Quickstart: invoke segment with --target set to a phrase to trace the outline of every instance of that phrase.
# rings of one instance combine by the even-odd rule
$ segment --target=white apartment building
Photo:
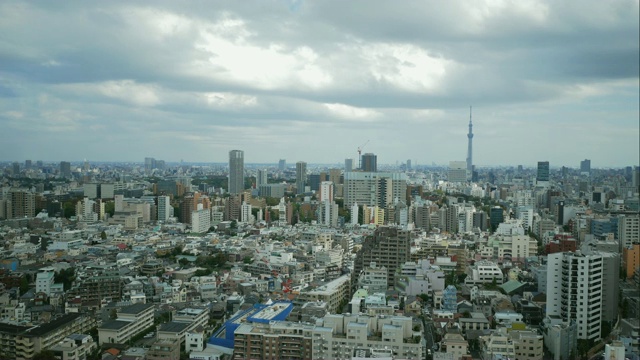
[[[198,210],[192,212],[191,220],[192,232],[197,233],[204,233],[208,232],[211,225],[211,217],[209,209],[204,209],[202,204],[198,204]]]
[[[168,196],[158,196],[158,215],[157,217],[158,221],[167,222],[172,215],[172,207],[170,203],[170,197]]]
[[[537,255],[537,241],[527,235],[509,235],[505,236],[501,235],[497,235],[493,236],[490,236],[486,243],[483,243],[479,248],[482,258],[499,260],[522,261],[527,257]]]
[[[95,201],[91,200],[88,196],[76,203],[76,216],[79,221],[86,222],[96,222],[99,220],[99,216],[94,210]]]
[[[320,196],[319,201],[322,202],[329,201],[327,202],[332,202],[334,199],[334,194],[333,190],[334,186],[333,182],[329,181],[322,181],[320,185]]]
[[[327,311],[331,313],[336,313],[341,302],[348,300],[349,291],[350,289],[351,279],[349,275],[344,275],[340,277],[316,288],[306,289],[302,290],[296,300],[301,303],[322,301],[327,303]]]
[[[36,293],[42,292],[48,295],[50,295],[52,291],[52,286],[54,285],[54,281],[55,269],[52,267],[46,267],[40,269],[36,276]]]
[[[375,293],[385,293],[388,287],[387,280],[387,268],[383,266],[382,267],[378,267],[375,262],[371,262],[369,267],[365,267],[358,277],[358,288],[362,289],[366,289],[370,294]]]
[[[61,360],[82,360],[86,359],[94,352],[97,347],[91,336],[80,334],[72,334],[62,340],[62,341],[48,349]]]
[[[209,311],[205,308],[186,308],[181,310],[174,312],[171,322],[162,325],[158,331],[158,339],[165,340],[177,340],[181,344],[185,342],[187,335],[195,330],[199,327],[205,328],[209,320]]]
[[[351,359],[361,351],[370,353],[383,354],[388,358],[416,360],[425,358],[422,351],[424,339],[421,331],[414,331],[412,318],[403,316],[336,315],[330,314],[317,321],[316,325],[273,321],[267,324],[247,323],[240,325],[235,332],[233,359],[258,358],[285,358],[289,357],[319,359]]]
[[[602,255],[585,255],[578,251],[574,253],[557,253],[548,255],[547,274],[547,316],[558,317],[564,322],[575,321],[577,328],[577,339],[599,339],[602,320],[603,289],[603,260]]]
[[[492,283],[494,280],[499,285],[503,283],[504,279],[503,273],[497,264],[493,262],[485,260],[477,261],[474,265],[467,268],[467,276],[465,280],[465,283],[470,286],[488,283]]]
[[[252,210],[251,212],[252,207],[249,203],[245,202],[243,202],[241,206],[241,222],[248,223],[253,223],[253,219]]]
[[[99,345],[107,343],[125,343],[130,339],[153,325],[154,319],[154,304],[135,304],[119,309],[117,313],[117,319],[103,323],[102,325],[98,327]]]
[[[339,206],[333,201],[325,200],[318,206],[317,213],[318,221],[319,223],[329,227],[338,227],[338,216]]]
[[[439,266],[432,266],[429,261],[430,260],[422,259],[417,262],[405,262],[400,269],[400,273],[396,275],[396,288],[404,290],[405,295],[410,295],[431,294],[435,292],[444,290],[445,286],[445,274]]]
[[[542,360],[544,355],[543,348],[543,337],[535,332],[528,330],[515,330],[507,331],[507,328],[503,327],[487,336],[481,336],[483,359],[495,359],[499,357],[522,360]]]
[[[627,214],[618,216],[618,237],[620,245],[620,252],[622,252],[622,249],[631,247],[635,243],[640,243],[640,214]]]
[[[533,207],[531,206],[518,206],[516,209],[516,219],[522,221],[523,227],[526,229],[533,229],[533,220],[534,214]]]

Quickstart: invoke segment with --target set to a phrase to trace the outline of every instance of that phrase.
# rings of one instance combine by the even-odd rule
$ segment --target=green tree
[[[109,317],[110,319],[115,320],[117,317],[117,310],[118,309],[115,308],[111,309]]]
[[[101,239],[103,240],[107,239],[107,235],[105,231],[103,230],[100,235]]]
[[[115,202],[113,201],[109,201],[105,203],[105,213],[109,214],[111,218],[114,215],[115,211]]]
[[[26,276],[23,276],[20,281],[20,288],[19,286],[20,291],[20,295],[22,295],[26,293],[29,289],[29,282]]]
[[[265,201],[267,206],[274,206],[278,205],[280,200],[279,198],[271,197],[265,197]]]
[[[70,218],[75,215],[75,206],[73,202],[69,201],[68,201],[63,204],[63,213],[65,218]]]
[[[198,277],[211,275],[210,274],[214,271],[211,269],[206,268],[207,269],[200,269],[195,272],[194,275],[194,276]]]
[[[581,358],[586,359],[588,355],[589,350],[591,349],[593,344],[593,340],[578,339],[577,342],[577,350],[578,354]]]
[[[419,294],[418,297],[422,299],[421,300],[425,303],[428,303],[430,299],[429,300],[429,295],[422,293],[423,294]]]
[[[75,268],[71,267],[68,267],[70,268],[60,270],[60,271],[54,274],[54,282],[57,283],[62,283],[65,291],[69,290],[71,287],[75,278]]]
[[[40,352],[35,354],[34,355],[32,359],[35,360],[55,360],[57,359],[55,355],[52,351],[48,350],[44,350]]]
[[[178,262],[180,265],[184,267],[190,264],[190,261],[189,260],[185,258],[181,258]]]

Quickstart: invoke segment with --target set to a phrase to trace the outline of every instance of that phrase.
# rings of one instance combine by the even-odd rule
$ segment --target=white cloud
[[[343,119],[347,119],[367,121],[372,121],[379,117],[381,114],[380,112],[370,109],[360,108],[338,103],[328,104],[328,103],[323,105],[329,110],[331,114]]]
[[[164,152],[169,159],[224,161],[225,149],[243,147],[251,161],[268,161],[281,156],[297,156],[297,160],[330,161],[352,156],[356,146],[370,138],[369,150],[378,153],[381,164],[417,154],[416,162],[443,162],[464,157],[469,104],[473,104],[478,164],[484,158],[497,163],[520,163],[523,152],[532,157],[569,159],[575,154],[617,162],[638,160],[627,155],[638,151],[638,140],[626,137],[615,146],[600,146],[598,155],[586,140],[591,134],[638,134],[638,1],[564,3],[532,0],[515,1],[499,0],[389,3],[372,1],[349,3],[328,0],[314,3],[229,2],[216,4],[146,3],[85,3],[70,5],[25,1],[0,3],[0,31],[4,36],[0,44],[0,124],[26,143],[36,141],[54,157],[78,152],[58,148],[59,138],[75,138],[94,143],[106,132],[115,138],[136,139],[136,149],[90,150],[106,159],[127,160]],[[489,140],[536,151],[516,152],[486,150],[497,146]],[[561,138],[572,138],[570,153],[547,145]],[[16,143],[0,142],[0,154],[15,154]],[[55,139],[39,138],[28,130],[57,131]],[[555,127],[558,119],[581,126]],[[553,126],[553,139],[547,136]]]
[[[228,93],[205,93],[200,95],[208,105],[218,108],[226,108],[232,110],[236,108],[255,107],[258,102],[256,97],[242,94]]]

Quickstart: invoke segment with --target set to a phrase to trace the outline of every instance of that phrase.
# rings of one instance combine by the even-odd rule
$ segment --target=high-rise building
[[[367,172],[377,172],[377,157],[375,154],[371,153],[365,153],[362,157],[362,171]]]
[[[71,178],[71,170],[70,163],[65,161],[61,161],[59,167],[60,176],[64,178]]]
[[[154,169],[156,168],[156,159],[151,157],[146,157],[145,160],[145,172],[150,172]]]
[[[601,255],[586,255],[579,252],[574,253],[566,252],[548,255],[547,274],[547,316],[551,318],[558,318],[567,323],[575,321],[577,325],[577,339],[600,339],[601,331],[603,299],[603,259]]]
[[[349,158],[345,159],[345,169],[343,170],[346,172],[344,173],[353,171],[353,160],[352,158]]]
[[[256,181],[256,189],[259,189],[261,185],[266,185],[268,182],[268,176],[267,169],[259,169],[257,170]]]
[[[278,164],[278,168],[280,171],[284,171],[286,168],[286,160],[284,159],[280,159]]]
[[[308,176],[308,185],[311,191],[319,191],[320,187],[320,183],[325,180],[320,178],[323,176],[320,174],[311,174],[309,175]]]
[[[35,216],[35,194],[25,190],[12,189],[10,190],[8,199],[10,200],[11,206],[10,218],[30,218]]]
[[[241,150],[233,150],[229,152],[229,177],[228,190],[230,194],[239,194],[243,192],[244,188],[244,152]]]
[[[471,106],[470,108],[470,116],[468,128],[469,126],[469,128],[467,136],[468,138],[468,150],[466,162],[466,167],[467,173],[468,173],[470,177],[473,171],[473,154],[472,141],[473,137],[472,128],[472,119]]]
[[[172,215],[172,208],[170,202],[170,197],[168,196],[158,196],[158,221],[166,222]]]
[[[307,184],[307,163],[302,161],[300,161],[296,163],[296,188],[297,194],[303,194],[305,191],[305,187]]]
[[[500,223],[504,222],[504,212],[503,208],[499,206],[495,206],[490,209],[490,222],[491,226],[494,230],[497,229]]]
[[[334,186],[333,182],[329,181],[323,181],[320,186],[320,199],[318,199],[322,202],[327,201],[332,202],[334,197]]]
[[[211,214],[210,209],[206,208],[206,210],[201,203],[197,205],[197,210],[192,211],[191,218],[191,222],[192,232],[197,233],[206,233],[209,229],[211,225]]]
[[[412,168],[412,164],[410,159],[408,159],[406,163],[406,170],[411,170]]]
[[[586,159],[580,162],[580,172],[583,173],[590,173],[591,167],[591,161],[592,160]]]
[[[536,179],[538,183],[543,182],[548,182],[550,178],[550,173],[549,162],[547,161],[540,161],[542,162],[538,162],[537,169],[537,174]]]
[[[20,174],[20,164],[17,162],[13,162],[12,165],[12,173],[15,177],[16,176]]]
[[[463,183],[467,181],[467,174],[466,163],[463,161],[450,161],[448,172],[448,181],[452,183]]]
[[[345,173],[344,196],[344,202],[345,206],[351,206],[356,203],[368,206],[378,206],[385,209],[388,204],[392,204],[395,199],[403,200],[406,196],[407,186],[406,174],[402,173],[391,173],[355,172]]]
[[[31,169],[32,167],[32,160],[25,160],[25,169]]]
[[[353,225],[357,225],[358,223],[359,212],[359,208],[357,203],[354,203],[351,208],[351,212],[350,214],[351,220],[351,224]]]
[[[329,169],[328,179],[324,179],[321,181],[329,181],[333,182],[334,186],[342,183],[341,178],[342,173],[340,169],[335,168],[333,169]]]
[[[363,243],[362,248],[358,251],[354,265],[355,267],[354,275],[358,276],[364,268],[373,262],[375,262],[377,266],[384,267],[388,270],[387,278],[388,286],[395,286],[395,279],[396,269],[406,262],[410,260],[410,252],[411,242],[410,231],[395,227],[380,226],[376,229],[373,235],[367,237]]]
[[[634,244],[640,243],[640,214],[626,214],[618,216],[618,237],[620,248],[619,250],[622,254],[623,249],[631,247]]]
[[[339,206],[333,201],[325,200],[318,206],[317,213],[318,222],[324,225],[331,227],[338,227],[338,216]]]

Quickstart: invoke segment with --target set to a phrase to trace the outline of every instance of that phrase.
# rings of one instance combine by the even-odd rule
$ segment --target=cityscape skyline
[[[621,167],[640,163],[639,44],[638,1],[629,0],[612,3],[591,2],[563,5],[550,2],[499,4],[489,2],[411,3],[401,8],[385,3],[344,8],[333,2],[313,3],[298,1],[265,4],[226,2],[214,7],[165,3],[87,3],[53,6],[45,3],[14,1],[0,3],[2,34],[0,44],[0,126],[0,161],[89,159],[95,161],[136,161],[150,155],[170,161],[225,162],[230,149],[243,149],[249,163],[267,163],[283,158],[310,163],[342,162],[346,158],[356,158],[358,145],[369,141],[363,151],[377,154],[380,165],[411,159],[421,165],[466,160],[467,107],[474,106],[474,164],[480,167],[513,164],[535,165],[537,161],[549,160],[553,166],[571,166],[587,156],[598,167]]]

